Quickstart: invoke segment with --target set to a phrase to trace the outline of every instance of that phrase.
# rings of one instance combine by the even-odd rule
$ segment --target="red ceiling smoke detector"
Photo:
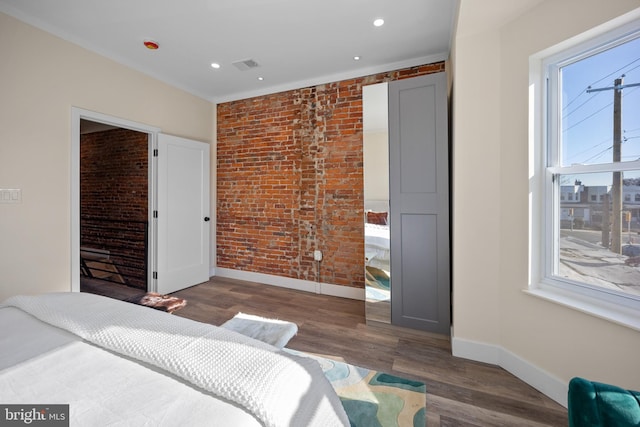
[[[152,50],[156,50],[159,48],[159,44],[155,41],[151,40],[144,40],[144,45],[147,49]]]

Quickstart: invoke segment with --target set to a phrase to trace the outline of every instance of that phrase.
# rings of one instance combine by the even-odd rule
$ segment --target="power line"
[[[601,156],[612,149],[613,147],[613,145],[610,146],[604,150],[585,160],[584,163],[587,164],[591,161]]]
[[[640,61],[640,57],[639,57],[624,66],[593,83],[587,88],[587,92],[590,87],[602,81],[619,72],[625,68],[636,62]],[[631,71],[638,67],[634,67]]]
[[[599,95],[601,93],[596,93],[593,95],[573,110],[572,111],[565,114],[563,118],[565,118],[569,116],[575,112],[580,108],[590,101],[595,97]]]
[[[640,65],[636,65],[638,66],[634,67],[629,70],[625,71],[625,74],[628,74],[637,69],[640,68]]]
[[[577,95],[576,95],[574,99],[569,102],[563,107],[563,111],[576,101],[582,94],[588,93],[588,89],[593,86],[602,81],[619,72],[629,66],[639,61],[640,61],[640,57],[639,57],[615,71],[603,77],[587,86],[588,87],[584,89]],[[639,65],[625,72],[628,73],[640,67]],[[575,109],[580,108],[579,106]],[[589,101],[587,100],[585,103]],[[585,104],[580,104],[583,105]]]
[[[563,111],[567,108],[574,102],[582,95],[586,93],[586,88],[585,88],[569,102],[562,108]]]
[[[591,161],[596,159],[609,151],[614,147],[611,144],[609,147],[595,154],[582,162],[582,164],[587,164]],[[609,137],[608,139],[579,153],[577,153],[572,157],[575,157],[590,150],[611,140]],[[634,139],[640,139],[640,136],[633,137],[623,137],[621,143],[623,144],[629,140]],[[634,158],[634,159],[638,157],[638,155],[627,155],[623,158]]]
[[[563,132],[566,132],[587,120],[606,109],[614,104],[611,102],[606,105],[600,109],[596,111],[590,115],[575,123],[569,127],[565,129],[563,129]]]
[[[605,106],[586,117],[567,128],[562,130],[565,132],[575,127],[613,105],[612,101]],[[640,85],[640,83],[636,83],[634,84],[622,85],[619,89],[622,89],[631,87],[631,89],[627,92],[627,96],[637,90]],[[605,87],[607,88],[592,89],[588,89],[586,93],[595,92],[599,92],[612,89],[615,87]]]
[[[594,145],[586,149],[572,155],[571,158],[575,158],[581,155],[591,151],[596,148],[604,144],[612,142],[612,138],[607,138],[601,142]],[[583,163],[588,161],[589,160],[585,160]],[[571,163],[573,162],[568,162]]]

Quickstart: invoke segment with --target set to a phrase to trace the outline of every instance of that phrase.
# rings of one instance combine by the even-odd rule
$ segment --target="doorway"
[[[80,119],[80,290],[120,299],[124,299],[146,292],[148,288],[149,240],[148,206],[149,202],[149,134],[93,121]]]
[[[160,133],[160,129],[90,111],[72,107],[71,140],[71,292],[80,292],[80,274],[82,267],[81,247],[81,124],[82,120],[140,133],[147,138],[147,174],[146,219],[147,224],[146,267],[146,291],[168,293],[207,281],[209,277],[209,238],[211,229],[209,184],[210,178],[210,146],[206,143]],[[94,256],[108,257],[98,251]],[[117,188],[111,193],[119,193],[121,189]],[[126,144],[123,155],[128,155]],[[143,146],[140,155],[144,155]],[[118,194],[109,194],[114,197]]]
[[[72,107],[71,128],[71,292],[81,291],[81,276],[95,275],[108,276],[111,281],[102,280],[92,285],[95,293],[108,293],[115,298],[122,299],[154,289],[155,285],[152,274],[155,264],[155,245],[156,239],[152,215],[155,198],[155,182],[152,177],[155,170],[153,154],[156,144],[156,136],[161,129],[90,111]],[[140,211],[135,216],[137,223],[123,226],[127,213],[127,209],[112,209],[113,205],[119,205],[118,198],[129,199],[135,195],[123,193],[133,191],[140,192],[139,183],[137,189],[117,184],[116,178],[123,176],[123,158],[128,156],[131,149],[137,152],[136,158],[146,158],[146,165],[132,165],[127,161],[127,168],[139,168],[136,174],[138,180],[146,183],[146,189],[137,206]],[[142,251],[137,245],[132,249],[122,250],[122,241],[133,234],[143,234],[146,222],[146,237],[135,239],[142,242]],[[94,170],[93,185],[85,185],[85,196],[81,197],[81,185],[90,183],[82,180],[83,162],[93,162],[98,164],[85,169],[85,180],[89,179],[87,174]],[[134,275],[141,276],[133,281],[128,263],[133,263],[137,269]],[[114,256],[113,251],[121,252],[136,259],[124,261],[122,255]],[[124,232],[104,229],[128,227],[137,230]],[[136,141],[134,149],[126,144],[129,137]],[[110,239],[104,237],[110,233],[121,235]],[[108,138],[122,138],[125,142],[114,142]],[[86,151],[90,144],[94,146],[93,154]],[[92,197],[87,197],[87,190],[96,192]],[[100,138],[83,135],[100,134]],[[82,139],[88,144],[83,148]]]

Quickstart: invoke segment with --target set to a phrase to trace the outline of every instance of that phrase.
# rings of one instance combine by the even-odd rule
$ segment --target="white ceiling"
[[[180,1],[134,0],[0,0],[0,11],[208,100],[222,102],[329,82],[448,59],[458,0],[194,0]],[[239,72],[231,63],[252,58],[260,67]],[[160,48],[154,52],[142,46],[145,38],[159,42]],[[373,27],[373,20],[380,17],[386,21],[382,27]],[[209,65],[213,62],[221,63],[221,68],[216,70]],[[356,55],[361,57],[361,61],[353,61]]]

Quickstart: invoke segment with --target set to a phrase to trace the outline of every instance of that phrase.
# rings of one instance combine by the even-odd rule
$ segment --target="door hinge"
[[[156,271],[154,271],[152,275],[153,275],[153,279],[157,279],[158,277],[158,275]]]
[[[153,212],[153,218],[157,219],[158,217],[158,212],[159,211],[155,210]]]
[[[154,149],[153,152],[153,157],[158,157],[158,149]]]

